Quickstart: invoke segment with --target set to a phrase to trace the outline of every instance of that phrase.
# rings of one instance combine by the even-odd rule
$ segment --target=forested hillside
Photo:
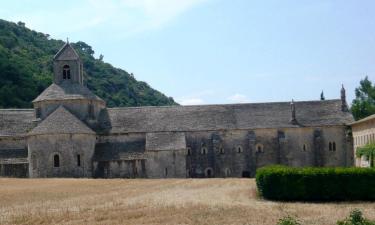
[[[0,20],[0,108],[28,108],[32,106],[31,101],[36,97],[47,87],[52,83],[52,58],[65,43],[61,40],[51,39],[48,34],[37,32],[26,28],[24,23],[20,22],[16,23]],[[168,98],[163,94],[151,88],[147,83],[136,80],[132,75],[121,69],[116,68],[108,63],[102,61],[102,57],[95,59],[92,47],[82,41],[75,43],[71,43],[72,45],[80,55],[84,65],[85,77],[88,86],[95,94],[104,99],[109,107],[138,106],[154,105],[155,106],[176,104],[172,98]]]

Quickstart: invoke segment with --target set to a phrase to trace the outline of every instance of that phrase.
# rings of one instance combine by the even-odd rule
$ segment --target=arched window
[[[64,65],[63,68],[63,77],[64,81],[66,79],[71,79],[70,69],[69,65]]]
[[[305,152],[307,149],[307,145],[305,144],[303,144],[303,151]]]
[[[265,150],[264,149],[262,144],[257,144],[256,147],[256,151],[257,153],[261,153]]]
[[[225,150],[224,147],[221,146],[220,149],[220,154],[225,154]]]
[[[60,162],[59,155],[57,154],[55,154],[53,158],[54,162],[54,167],[60,167]]]
[[[332,144],[333,143],[329,142],[329,151],[332,151]]]
[[[238,145],[240,146],[237,146],[237,153],[242,153],[243,151],[243,150],[242,146]]]
[[[213,177],[213,172],[212,168],[206,168],[205,173],[206,177],[209,178]]]
[[[337,143],[333,142],[332,147],[332,151],[336,151],[336,144]]]
[[[206,155],[207,153],[207,148],[206,147],[202,147],[201,149],[201,153],[202,155]]]
[[[231,174],[231,170],[229,168],[225,168],[224,173],[225,173],[225,177],[229,177]]]
[[[165,177],[168,177],[168,168],[165,168]]]

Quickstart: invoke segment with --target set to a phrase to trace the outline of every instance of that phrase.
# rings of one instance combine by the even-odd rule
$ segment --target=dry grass
[[[267,201],[257,198],[254,180],[244,179],[182,179],[160,180],[124,180],[120,179],[108,180],[80,179],[0,179],[0,224],[139,224],[224,224],[275,225],[280,217],[287,215],[293,215],[299,217],[303,224],[310,225],[314,224],[324,225],[335,224],[337,220],[346,217],[352,208],[360,208],[368,218],[375,219],[375,203],[331,203],[327,204],[297,203],[282,203]]]

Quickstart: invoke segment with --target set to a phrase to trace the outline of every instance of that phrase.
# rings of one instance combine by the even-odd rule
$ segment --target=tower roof
[[[29,135],[52,134],[96,134],[91,129],[80,120],[72,114],[65,108],[61,106],[52,113],[36,127],[32,131],[27,134]]]
[[[53,59],[56,60],[80,60],[80,58],[76,51],[74,49],[70,44],[69,42],[66,42],[63,46],[56,54]]]
[[[83,99],[94,100],[98,101],[102,101],[104,102],[101,98],[92,93],[88,88],[79,84],[68,82],[63,82],[59,84],[52,83],[47,89],[45,89],[35,100],[34,98],[33,103],[48,100],[62,100]]]

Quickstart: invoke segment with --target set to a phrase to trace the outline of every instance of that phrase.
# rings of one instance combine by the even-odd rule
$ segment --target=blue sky
[[[181,104],[204,104],[281,101],[300,100],[318,100],[322,89],[327,99],[340,98],[341,83],[345,85],[349,103],[354,97],[354,89],[359,85],[359,81],[367,75],[371,80],[375,82],[375,1],[371,0],[231,0],[72,0],[57,1],[37,0],[3,0],[1,3],[0,18],[16,22],[23,21],[29,27],[38,31],[50,34],[53,38],[65,40],[68,36],[72,42],[81,40],[93,46],[97,56],[103,53],[105,61],[134,74],[137,79],[145,81],[158,90],[173,98]]]

